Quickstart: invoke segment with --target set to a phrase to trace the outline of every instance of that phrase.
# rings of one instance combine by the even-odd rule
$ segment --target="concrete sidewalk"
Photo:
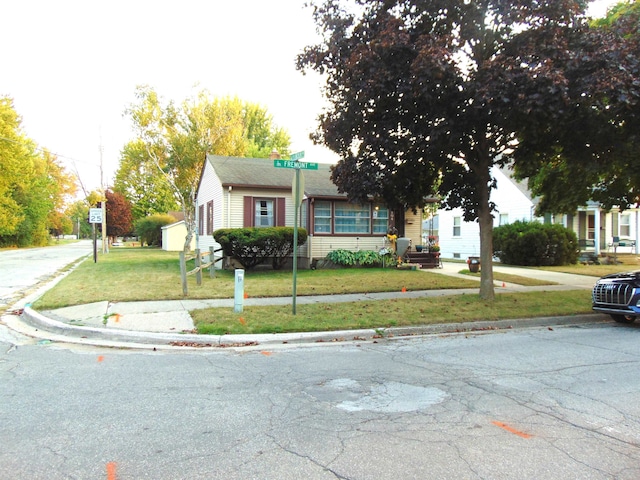
[[[360,338],[364,335],[376,336],[374,331],[335,332],[295,334],[201,336],[193,333],[194,325],[189,312],[197,309],[235,306],[234,299],[129,302],[98,302],[48,311],[36,312],[26,303],[23,308],[16,308],[22,315],[2,318],[9,327],[27,335],[59,341],[78,341],[108,346],[134,346],[147,348],[151,344],[159,347],[171,344],[186,346],[211,345],[237,345],[273,342],[327,341],[337,338]],[[529,287],[495,281],[497,293],[550,290],[591,289],[598,278],[525,268],[506,266],[494,266],[494,272],[501,272],[553,282],[552,285]],[[421,298],[460,294],[477,294],[479,289],[462,289],[435,290],[319,296],[297,296],[296,304],[352,302],[402,298]],[[244,298],[244,306],[292,305],[292,297],[277,297],[273,298]],[[469,279],[477,278],[457,273],[467,265],[451,262],[443,262],[443,268],[425,270],[430,272]],[[398,329],[408,334],[432,332],[434,327],[415,329]],[[607,316],[589,315],[587,321],[602,321]],[[472,328],[481,329],[489,327],[482,322],[474,322]],[[447,325],[446,329],[461,329],[459,325]],[[492,326],[500,322],[489,322]],[[543,323],[551,320],[541,319]],[[551,322],[557,324],[558,318]]]

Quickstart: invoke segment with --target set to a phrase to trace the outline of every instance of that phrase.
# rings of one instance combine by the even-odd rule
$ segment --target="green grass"
[[[214,308],[191,311],[198,334],[240,334],[323,331],[350,329],[372,329],[485,320],[494,320],[591,313],[590,292],[585,290],[568,291],[547,291],[497,295],[493,303],[484,301],[474,294],[467,294],[417,299],[404,299],[332,304],[311,304],[297,305],[295,316],[291,306],[255,307],[244,307],[243,313],[234,313],[233,308]]]
[[[500,272],[496,272],[494,269],[493,275],[494,281],[499,282],[505,282],[512,283],[524,286],[538,286],[553,285],[558,283],[517,275],[504,273]],[[474,277],[480,278],[481,274],[480,272],[476,273],[472,273],[467,269],[463,269],[459,273],[467,275]]]
[[[216,271],[216,277],[211,279],[208,272],[204,272],[202,286],[197,286],[195,276],[188,276],[188,297],[183,297],[178,258],[178,253],[139,247],[135,248],[112,249],[109,254],[99,256],[97,264],[91,259],[85,261],[34,304],[36,309],[51,309],[99,301],[129,301],[216,298],[234,298],[234,271]],[[435,273],[387,268],[375,269],[299,270],[297,277],[297,295],[326,295],[331,294],[400,291],[403,287],[409,290],[419,290],[461,288],[474,288],[478,286],[477,281],[449,277]],[[251,297],[291,296],[292,292],[292,271],[255,270],[245,272],[245,293]]]
[[[234,313],[232,308],[205,309],[191,312],[199,333],[262,333],[391,327],[456,322],[575,314],[591,312],[590,291],[550,291],[496,295],[495,302],[485,302],[475,293],[432,298],[388,300],[331,304],[297,304],[297,315],[292,315],[292,306],[270,307],[245,307],[242,314]],[[41,310],[106,300],[115,302],[153,300],[183,299],[177,253],[151,248],[113,248],[109,254],[99,255],[97,264],[91,258],[83,262],[34,304],[34,308]],[[297,277],[297,295],[320,295],[414,290],[478,288],[478,280],[452,277],[429,271],[355,268],[330,270],[299,270]],[[245,272],[245,293],[250,297],[292,296],[292,271],[255,270]],[[189,276],[189,299],[214,298],[234,298],[234,271],[216,271],[216,277],[211,279],[205,271],[202,286],[196,285],[195,276]],[[526,277],[496,274],[495,280],[528,285],[539,284]]]

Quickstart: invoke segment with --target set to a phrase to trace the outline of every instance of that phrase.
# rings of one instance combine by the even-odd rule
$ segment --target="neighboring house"
[[[603,210],[598,203],[590,202],[586,206],[581,208],[573,215],[566,215],[561,219],[564,225],[576,232],[578,237],[581,249],[592,251],[597,254],[604,252],[611,252],[640,253],[638,242],[640,235],[640,209],[634,208],[621,211],[617,208],[607,211]]]
[[[293,169],[274,167],[273,159],[227,157],[207,155],[199,182],[196,214],[198,234],[198,248],[205,250],[212,246],[219,248],[212,235],[215,230],[222,228],[236,228],[260,226],[294,226],[294,205],[292,199],[292,185],[295,174]],[[301,170],[303,197],[298,225],[306,229],[309,235],[306,244],[298,250],[298,265],[302,268],[309,268],[314,260],[322,259],[331,251],[338,249],[359,250],[378,250],[385,246],[387,232],[392,225],[398,229],[399,235],[410,238],[414,246],[421,243],[421,216],[410,211],[393,214],[385,205],[373,201],[363,205],[348,203],[345,194],[340,194],[330,179],[329,165],[319,164],[318,170]]]
[[[535,217],[534,211],[536,206],[536,201],[531,196],[524,182],[518,182],[511,177],[506,169],[492,168],[492,174],[496,181],[496,188],[492,190],[491,201],[497,206],[494,215],[494,227],[520,220],[531,221],[544,219]],[[439,209],[438,214],[438,232],[442,258],[461,259],[480,255],[480,235],[478,222],[464,222],[462,209],[457,208],[452,210]]]
[[[634,208],[621,212],[617,209],[606,212],[597,203],[591,202],[579,209],[575,214],[540,217],[536,217],[534,212],[538,201],[532,197],[525,183],[515,180],[507,169],[493,168],[492,174],[496,180],[496,187],[492,192],[491,200],[497,206],[494,215],[494,227],[519,220],[549,222],[559,223],[575,232],[581,249],[592,251],[596,254],[614,251],[614,240],[619,240],[615,251],[620,252],[640,253],[638,243],[640,224],[640,209]],[[479,224],[475,222],[464,222],[462,209],[445,210],[441,208],[438,213],[438,232],[442,258],[466,259],[468,256],[480,256],[480,245]]]
[[[187,232],[184,220],[176,221],[178,222],[161,227],[162,233],[162,249],[168,251],[183,251]],[[196,249],[196,240],[194,235],[191,244],[191,250]]]

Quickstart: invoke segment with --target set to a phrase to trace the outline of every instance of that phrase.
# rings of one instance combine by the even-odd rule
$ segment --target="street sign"
[[[290,155],[290,160],[299,160],[304,157],[305,154],[304,151],[299,151],[301,152],[297,152]]]
[[[318,163],[303,162],[288,160],[274,160],[274,167],[277,168],[302,169],[300,170],[318,170]]]
[[[89,223],[102,223],[103,221],[103,215],[102,208],[90,208],[89,217]]]

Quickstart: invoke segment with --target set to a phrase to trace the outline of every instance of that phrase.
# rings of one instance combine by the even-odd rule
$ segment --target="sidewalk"
[[[15,311],[23,309],[22,315],[5,315],[2,320],[9,327],[23,334],[48,341],[134,348],[165,348],[172,345],[186,347],[209,346],[236,346],[261,344],[334,341],[338,339],[367,338],[375,336],[376,332],[372,330],[255,335],[193,335],[194,326],[189,311],[213,307],[234,307],[234,299],[150,301],[136,302],[109,302],[105,301],[47,311],[37,312],[30,308],[28,302],[34,299],[24,299],[23,305],[14,306]],[[496,282],[496,293],[550,290],[591,289],[598,278],[586,276],[507,266],[494,266],[494,272],[501,272],[548,281],[556,284],[537,287],[526,287],[508,283]],[[417,298],[461,294],[478,294],[478,288],[468,289],[435,290],[319,296],[296,296],[296,304],[334,303],[402,298]],[[410,335],[432,333],[436,331],[460,331],[461,324],[395,329],[393,335]],[[589,315],[577,317],[527,320],[527,325],[570,322],[599,321],[609,317],[598,315]],[[291,305],[291,297],[253,298],[244,299],[244,306],[263,305]],[[477,278],[457,273],[466,265],[444,261],[442,269],[430,269],[426,271],[468,279]],[[503,322],[475,322],[462,328],[480,330],[515,325],[512,320]],[[35,298],[43,293],[35,292]]]

